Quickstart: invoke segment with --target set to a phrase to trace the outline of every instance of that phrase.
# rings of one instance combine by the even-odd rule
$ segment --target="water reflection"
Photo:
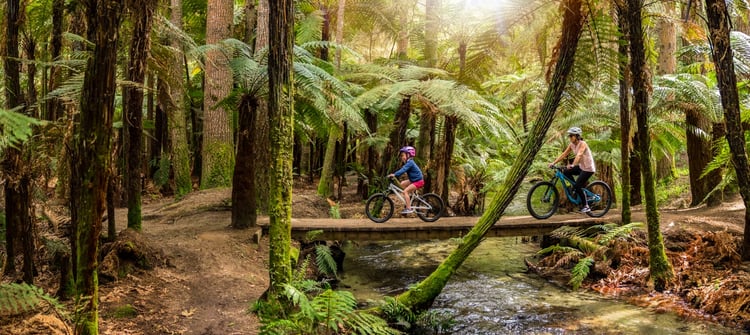
[[[456,324],[449,333],[458,334],[742,334],[741,331],[700,322],[686,322],[671,314],[657,314],[649,310],[587,292],[573,292],[550,283],[532,274],[525,274],[524,258],[532,256],[539,248],[533,243],[522,243],[520,238],[492,238],[484,241],[457,272],[435,302],[433,308],[455,316]],[[447,241],[422,242],[396,241],[395,242],[352,245],[346,247],[347,256],[344,267],[343,284],[361,301],[382,299],[382,295],[396,295],[428,276],[455,247],[455,242]]]

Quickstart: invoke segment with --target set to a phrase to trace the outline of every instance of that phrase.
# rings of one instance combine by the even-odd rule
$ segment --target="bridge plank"
[[[292,238],[300,240],[305,238],[311,231],[323,231],[315,238],[325,240],[425,240],[446,239],[460,237],[466,235],[477,222],[478,217],[447,217],[431,223],[421,221],[417,218],[394,218],[384,223],[375,223],[367,219],[318,219],[292,218]],[[549,220],[537,220],[530,216],[510,217],[503,217],[487,233],[486,237],[536,236],[548,234],[561,226],[591,226],[611,222],[619,222],[620,216],[611,214],[601,218],[592,218],[578,214],[552,216]],[[264,234],[268,234],[268,221],[266,217],[259,222]]]

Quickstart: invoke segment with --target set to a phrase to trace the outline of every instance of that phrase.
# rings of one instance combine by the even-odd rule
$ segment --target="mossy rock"
[[[114,242],[107,243],[102,246],[101,253],[102,257],[99,270],[100,279],[104,281],[109,280],[113,281],[126,276],[134,271],[141,270],[150,270],[165,263],[165,257],[160,249],[153,247],[151,242],[140,233],[131,229],[126,229],[119,234]]]

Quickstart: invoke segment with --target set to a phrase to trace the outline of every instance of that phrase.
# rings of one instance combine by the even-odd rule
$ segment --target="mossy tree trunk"
[[[235,160],[232,125],[230,113],[221,106],[220,101],[227,97],[231,90],[233,81],[230,69],[228,56],[221,50],[214,49],[207,52],[205,66],[203,148],[201,184],[201,188],[205,189],[219,187],[231,186],[231,178]],[[232,36],[234,0],[209,0],[207,9],[206,44],[216,44]]]
[[[190,165],[190,150],[188,140],[187,129],[186,108],[184,98],[185,91],[182,80],[181,71],[170,71],[169,85],[170,97],[167,109],[169,128],[171,143],[171,161],[174,178],[176,195],[179,197],[183,196],[192,191],[192,185]],[[182,0],[171,0],[171,6],[170,21],[175,27],[182,28]],[[180,53],[175,55],[173,59],[174,69],[181,69],[184,55]],[[178,50],[182,50],[176,41],[171,45]]]
[[[442,290],[451,277],[479,244],[488,230],[498,221],[518,190],[532,162],[544,142],[545,135],[551,124],[560,101],[562,93],[573,65],[576,49],[585,18],[582,11],[582,0],[566,0],[562,7],[564,12],[562,32],[559,44],[559,54],[554,69],[549,88],[545,96],[541,111],[527,139],[512,166],[505,183],[501,185],[487,210],[468,234],[464,237],[462,242],[430,276],[409,290],[398,297],[398,301],[415,310],[423,310],[429,307]]]
[[[141,194],[141,176],[143,172],[142,155],[144,145],[143,136],[143,90],[140,86],[145,84],[145,75],[150,47],[150,34],[156,2],[154,1],[141,0],[128,2],[131,6],[130,10],[133,27],[130,49],[130,57],[127,72],[127,79],[134,84],[123,87],[123,112],[125,121],[123,125],[125,135],[124,142],[125,160],[126,164],[125,177],[128,209],[127,220],[127,227],[138,231],[142,229]]]
[[[107,189],[107,173],[110,161],[110,144],[114,107],[116,69],[117,59],[117,46],[122,8],[121,0],[86,0],[84,4],[88,21],[87,39],[92,42],[90,46],[92,53],[88,60],[81,95],[80,113],[75,115],[75,131],[70,162],[71,170],[70,205],[73,234],[71,241],[73,264],[73,276],[77,295],[81,297],[82,307],[80,318],[75,322],[76,333],[84,335],[98,334],[98,250]]]
[[[329,128],[329,134],[324,157],[320,179],[318,185],[317,193],[322,197],[327,198],[331,197],[333,194],[333,179],[335,168],[336,144],[340,135],[340,127],[337,125],[331,125]]]
[[[729,145],[741,195],[745,206],[745,219],[744,234],[742,246],[742,259],[746,261],[750,260],[750,168],[745,147],[745,139],[742,127],[736,75],[734,70],[733,55],[730,42],[730,29],[731,25],[730,18],[726,4],[723,0],[706,0],[706,11],[712,49],[712,54],[717,74],[717,78],[724,113],[726,130],[726,138]]]
[[[283,285],[291,282],[291,246],[292,182],[293,114],[293,100],[294,90],[292,77],[294,32],[294,9],[292,0],[269,1],[269,36],[270,44],[268,62],[269,90],[269,104],[271,155],[273,159],[271,170],[269,212],[270,225],[269,229],[270,247],[269,267],[270,285],[267,297],[269,301],[283,302]]]
[[[628,21],[630,56],[630,70],[632,78],[633,96],[633,103],[638,125],[639,147],[638,153],[640,157],[641,170],[646,206],[646,211],[648,232],[649,260],[650,275],[656,290],[662,291],[674,276],[673,269],[666,255],[660,227],[659,213],[656,202],[655,185],[655,178],[649,157],[651,150],[650,145],[648,115],[649,91],[650,83],[645,54],[644,34],[642,24],[642,16],[643,0],[628,0],[627,5],[627,12],[626,17]]]
[[[253,156],[255,160],[256,167],[255,184],[258,189],[263,190],[269,189],[270,185],[271,156],[269,138],[270,125],[269,117],[268,102],[264,99],[259,99],[253,134],[254,138]],[[255,41],[255,51],[256,53],[269,46],[269,0],[258,0],[257,15],[257,21]],[[256,192],[257,200],[257,206],[261,212],[265,213],[268,209],[269,205],[269,196],[268,192]]]

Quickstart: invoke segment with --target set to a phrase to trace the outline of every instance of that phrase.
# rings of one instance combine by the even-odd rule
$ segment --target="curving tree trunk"
[[[647,90],[650,86],[648,78],[648,70],[645,55],[645,48],[641,13],[643,5],[643,0],[628,0],[627,5],[627,12],[626,17],[628,21],[631,63],[630,69],[632,78],[633,96],[633,103],[638,125],[639,146],[638,151],[640,159],[646,207],[648,234],[650,276],[657,291],[662,291],[674,276],[673,269],[666,255],[660,227],[659,213],[656,205],[655,182],[654,174],[649,157],[650,152],[650,145],[648,117],[649,92]]]
[[[107,182],[107,172],[110,162],[110,142],[114,109],[115,85],[117,57],[117,46],[122,8],[121,0],[86,0],[84,4],[88,26],[87,37],[92,43],[90,47],[92,54],[87,63],[81,95],[80,113],[75,115],[75,131],[70,162],[71,170],[70,205],[73,234],[71,241],[73,264],[72,274],[75,282],[76,294],[82,297],[80,318],[76,319],[76,333],[83,335],[98,334],[98,249],[102,226],[102,217],[105,209]]]
[[[145,76],[150,47],[150,34],[156,1],[130,1],[131,19],[133,23],[133,28],[130,49],[130,57],[127,72],[128,80],[134,84],[123,87],[123,101],[124,125],[125,178],[128,210],[127,219],[127,227],[141,232],[142,223],[141,200],[141,176],[143,172],[142,167],[142,154],[144,145],[143,136],[143,91],[141,87],[145,84]]]
[[[554,69],[549,88],[545,96],[541,111],[527,139],[512,166],[505,183],[500,186],[488,209],[468,234],[464,237],[462,242],[431,275],[417,285],[397,297],[398,301],[415,310],[423,310],[429,307],[442,290],[452,275],[469,256],[474,249],[479,245],[487,231],[499,220],[519,189],[534,159],[544,142],[545,135],[552,122],[575,59],[575,53],[578,42],[585,18],[581,8],[582,0],[566,0],[563,7],[563,14],[562,31],[559,43],[559,54]]]
[[[730,42],[730,31],[731,23],[726,4],[723,0],[706,0],[706,11],[712,49],[712,54],[715,65],[725,119],[726,137],[729,145],[741,195],[745,206],[745,219],[744,234],[741,253],[744,261],[750,260],[750,168],[745,147],[745,139],[740,116],[740,109],[736,77],[733,60],[733,53]]]
[[[269,266],[270,284],[267,299],[272,302],[285,302],[283,284],[288,284],[292,278],[290,249],[291,247],[292,181],[293,113],[293,103],[294,89],[292,77],[294,32],[294,8],[292,0],[270,1],[269,12],[269,36],[270,43],[268,62],[269,90],[269,115],[271,123],[270,135],[272,164],[270,185],[269,228],[270,249]]]
[[[232,124],[229,112],[220,105],[220,101],[227,97],[231,90],[233,81],[228,58],[221,50],[214,49],[206,52],[205,73],[204,105],[203,143],[202,154],[203,162],[201,180],[201,188],[205,189],[217,187],[230,186],[235,157]],[[209,0],[207,11],[206,44],[218,44],[223,40],[231,37],[232,29],[234,0]]]

